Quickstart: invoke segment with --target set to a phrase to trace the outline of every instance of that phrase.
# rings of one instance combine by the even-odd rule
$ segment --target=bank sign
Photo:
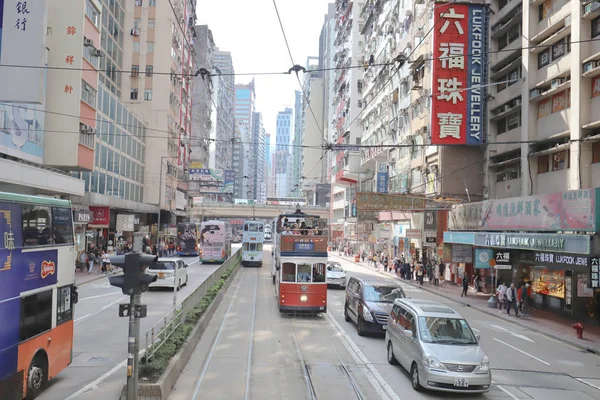
[[[446,4],[435,4],[434,20],[439,22],[434,25],[433,42],[433,83],[432,106],[434,113],[432,125],[432,144],[457,145],[479,145],[483,143],[485,122],[484,111],[485,100],[487,93],[487,45],[488,19],[487,6],[482,4]]]

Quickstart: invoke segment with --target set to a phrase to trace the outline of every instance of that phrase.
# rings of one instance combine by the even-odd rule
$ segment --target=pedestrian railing
[[[188,296],[183,301],[183,302],[158,321],[149,329],[145,332],[145,356],[142,362],[147,363],[157,351],[177,329],[180,325],[184,323],[187,315],[193,308],[197,306],[208,291],[216,283],[220,280],[223,274],[241,260],[241,251],[238,250],[224,263],[216,270],[197,288]]]

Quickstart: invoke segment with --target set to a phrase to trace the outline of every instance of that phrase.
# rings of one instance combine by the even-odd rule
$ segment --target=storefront
[[[108,246],[108,230],[110,222],[110,208],[103,206],[90,206],[89,209],[91,213],[91,221],[88,225],[88,230],[86,231],[87,241],[87,251],[99,251]]]
[[[92,215],[90,211],[86,208],[77,208],[73,210],[73,219],[75,240],[75,244],[76,254],[78,255],[87,249],[87,237],[86,232],[88,223],[90,223],[92,219]]]

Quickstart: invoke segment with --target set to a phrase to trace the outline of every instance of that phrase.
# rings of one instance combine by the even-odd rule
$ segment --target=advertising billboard
[[[0,153],[42,164],[43,163],[45,119],[44,106],[31,104],[19,103],[0,103]],[[2,74],[2,70],[0,66],[0,75]]]
[[[0,101],[43,104],[45,96],[44,92],[46,59],[47,13],[45,0],[0,0]]]
[[[376,192],[378,193],[387,194],[388,192],[389,181],[388,164],[384,162],[377,162],[377,188]]]
[[[482,4],[468,4],[449,3],[451,4],[435,4],[434,20],[439,21],[434,27],[433,38],[433,70],[432,107],[433,111],[432,124],[432,144],[453,145],[479,145],[484,142],[485,108],[487,77],[487,46],[486,42],[488,26],[487,6]]]
[[[198,191],[201,193],[213,194],[226,193],[233,193],[235,177],[235,171],[231,170],[194,168],[189,169],[189,180],[192,182],[198,182],[199,186]]]

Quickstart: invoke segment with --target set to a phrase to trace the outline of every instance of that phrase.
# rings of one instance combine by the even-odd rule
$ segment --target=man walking
[[[507,289],[505,297],[506,297],[507,307],[507,314],[510,315],[510,311],[514,306],[515,316],[519,317],[518,311],[517,300],[517,291],[515,287],[514,283],[511,283],[510,287]]]

